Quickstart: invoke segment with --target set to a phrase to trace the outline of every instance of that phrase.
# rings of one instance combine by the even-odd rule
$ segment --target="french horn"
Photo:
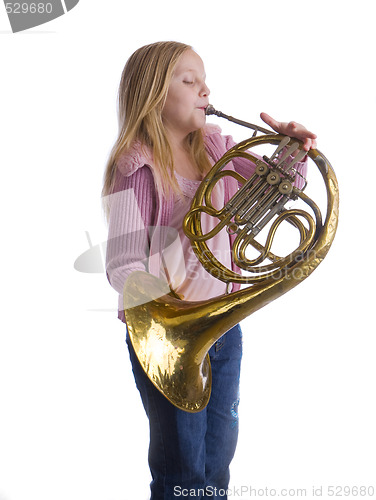
[[[306,153],[301,142],[226,115],[209,106],[207,111],[254,130],[253,136],[231,148],[212,168],[200,185],[185,218],[183,227],[200,262],[209,273],[227,283],[238,283],[250,285],[237,291],[204,301],[195,302],[181,300],[172,290],[166,294],[166,283],[153,275],[137,271],[128,276],[124,288],[124,300],[125,318],[131,341],[139,361],[150,381],[173,405],[187,412],[199,412],[208,404],[211,390],[211,370],[208,351],[221,336],[245,318],[298,285],[312,273],[326,256],[334,239],[338,222],[339,194],[337,181],[333,168],[323,154],[315,148]],[[305,194],[307,179],[300,179],[301,188],[296,188],[298,172],[293,166],[307,154],[316,166],[324,182],[327,200],[325,219],[316,203]],[[241,273],[225,268],[210,251],[207,241],[221,230],[227,230],[233,239],[232,258]],[[299,243],[296,250],[282,258],[271,251],[272,243],[279,226],[286,221],[298,231]],[[228,174],[239,183],[240,188],[224,207],[218,210],[212,205],[211,196],[216,184]],[[234,158],[241,156],[256,165],[255,173],[247,180],[227,166]],[[201,221],[202,213],[218,218],[218,226],[208,233],[203,235]],[[253,152],[254,146],[277,145],[272,155],[260,157]],[[285,208],[289,200],[301,200],[309,210]],[[265,243],[257,242],[256,238],[263,230],[268,232]],[[251,246],[257,251],[256,257],[250,258],[248,250]]]

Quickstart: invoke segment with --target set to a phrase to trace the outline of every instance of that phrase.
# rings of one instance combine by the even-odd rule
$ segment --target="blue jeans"
[[[138,361],[128,336],[127,341],[134,375],[149,422],[150,429],[149,464],[152,476],[151,489],[151,500],[175,500],[179,498],[193,498],[197,499],[214,498],[228,499],[224,493],[229,483],[229,465],[234,455],[238,436],[238,416],[240,368],[242,353],[242,335],[240,327],[236,325],[217,341],[209,351],[212,370],[212,393],[207,407],[199,413],[189,413],[176,408],[158,391],[146,376]]]

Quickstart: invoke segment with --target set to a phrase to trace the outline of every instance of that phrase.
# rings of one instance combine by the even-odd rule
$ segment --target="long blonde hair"
[[[153,154],[154,174],[157,189],[166,197],[173,193],[179,193],[179,188],[175,177],[172,173],[174,168],[172,153],[162,120],[162,112],[166,99],[169,85],[176,65],[181,55],[187,50],[192,49],[189,45],[171,41],[150,44],[140,48],[133,53],[126,63],[121,78],[118,95],[118,110],[119,134],[110,154],[105,171],[102,196],[105,197],[113,192],[116,174],[116,164],[120,156],[128,150],[137,139],[142,146],[150,148]],[[187,147],[194,161],[202,174],[210,169],[210,163],[205,150],[202,129],[188,135]]]

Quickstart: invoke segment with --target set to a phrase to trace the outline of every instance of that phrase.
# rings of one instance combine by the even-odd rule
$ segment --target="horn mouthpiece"
[[[206,107],[205,114],[208,115],[217,114],[217,112],[214,107],[210,104]]]

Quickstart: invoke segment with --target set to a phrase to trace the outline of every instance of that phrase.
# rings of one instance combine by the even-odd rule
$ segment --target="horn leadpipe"
[[[265,134],[275,134],[275,132],[245,121],[240,120],[231,116],[225,114],[220,111],[216,110],[210,103],[205,110],[206,115],[215,115],[219,117],[227,119],[227,120],[242,126],[255,130],[256,135],[258,131],[259,131]]]

